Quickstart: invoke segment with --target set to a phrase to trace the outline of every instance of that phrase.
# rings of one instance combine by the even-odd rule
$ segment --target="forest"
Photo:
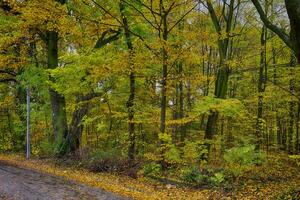
[[[74,172],[86,171],[87,176],[109,176],[108,180],[121,179],[133,188],[140,184],[153,189],[142,195],[135,189],[123,190],[101,185],[100,180],[90,186],[96,186],[132,199],[221,199],[227,197],[231,199],[300,199],[300,0],[52,0],[0,0],[0,159],[19,166],[49,172],[48,168],[57,168],[57,175],[85,183],[86,178],[76,178]]]

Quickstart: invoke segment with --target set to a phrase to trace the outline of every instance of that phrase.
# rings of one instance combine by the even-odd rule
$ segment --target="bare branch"
[[[281,38],[285,44],[293,50],[295,51],[296,50],[295,47],[292,42],[289,36],[284,30],[277,26],[271,23],[263,9],[260,4],[258,0],[251,0],[254,5],[256,8],[258,12],[261,19],[267,28],[271,30]]]
[[[195,5],[182,16],[181,16],[177,22],[167,31],[170,32],[184,19],[184,18],[196,8],[199,4],[197,2]]]
[[[130,3],[124,0],[120,0],[125,3],[129,6],[131,7],[141,15],[144,20],[148,22],[151,26],[157,30],[159,30],[159,27],[155,26],[145,15],[145,14],[133,5]]]

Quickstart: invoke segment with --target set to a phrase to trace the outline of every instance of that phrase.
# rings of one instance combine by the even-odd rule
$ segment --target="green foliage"
[[[192,166],[194,167],[188,168],[182,171],[182,177],[183,181],[184,181],[190,184],[197,185],[201,185],[205,183],[208,179],[208,176],[201,173],[201,171],[196,166]]]
[[[295,188],[292,188],[288,189],[282,192],[278,195],[276,199],[279,200],[299,200],[300,198],[300,190]]]
[[[151,177],[156,177],[160,175],[162,170],[162,168],[160,164],[154,162],[150,162],[150,163],[144,165],[143,170],[142,168],[143,174],[144,176]]]
[[[108,150],[98,150],[91,153],[90,154],[86,159],[85,157],[85,163],[86,167],[93,171],[100,172],[121,172],[127,169],[128,165],[126,160],[122,154],[119,149],[112,149]]]
[[[186,143],[184,147],[183,148],[183,158],[185,162],[187,165],[192,164],[203,164],[206,162],[208,154],[208,151],[206,145],[203,144],[205,143],[199,142],[194,142],[186,141]]]
[[[181,163],[180,153],[178,149],[177,149],[175,145],[170,145],[167,149],[164,155],[165,161],[171,164],[176,164]]]
[[[56,153],[56,145],[53,143],[48,140],[50,139],[45,139],[41,141],[39,148],[38,155],[43,156],[54,156]]]
[[[164,133],[160,133],[159,136],[159,138],[162,142],[162,144],[159,149],[163,154],[162,156],[167,163],[174,164],[178,164],[181,162],[180,153],[178,149],[172,142],[172,138],[170,134]]]
[[[204,114],[208,114],[212,111],[218,112],[222,115],[228,117],[240,117],[244,114],[245,110],[245,107],[241,101],[237,99],[224,99],[214,98],[210,96],[205,96],[202,100],[198,101],[196,105],[195,106],[195,110],[199,113]]]
[[[248,145],[250,146],[235,147],[228,150],[226,152],[224,156],[225,161],[232,164],[244,165],[247,166],[247,165],[260,164],[263,162],[263,158],[264,158],[263,154],[255,151],[255,146],[253,145]]]
[[[248,145],[246,146],[234,147],[226,151],[224,155],[224,159],[227,164],[227,168],[234,176],[238,176],[242,174],[242,173],[250,168],[254,165],[260,165],[264,162],[265,158],[264,154],[255,150],[255,146],[253,145]]]
[[[223,183],[225,182],[225,175],[222,171],[216,172],[213,171],[215,170],[205,169],[201,169],[201,171],[198,167],[194,166],[192,167],[187,168],[183,170],[182,171],[182,177],[181,177],[183,181],[189,184],[196,186],[210,185],[211,186],[219,186]]]
[[[300,155],[289,155],[289,159],[290,158],[295,161],[298,166],[300,166]]]
[[[225,176],[223,172],[218,172],[216,173],[215,173],[213,177],[210,177],[210,181],[212,185],[217,186],[218,186],[225,181]]]

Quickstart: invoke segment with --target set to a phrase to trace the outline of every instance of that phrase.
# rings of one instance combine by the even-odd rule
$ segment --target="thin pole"
[[[27,107],[27,126],[26,141],[26,158],[29,159],[30,157],[30,90],[29,85],[26,90]]]

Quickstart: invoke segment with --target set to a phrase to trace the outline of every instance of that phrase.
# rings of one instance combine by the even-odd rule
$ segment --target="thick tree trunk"
[[[85,104],[77,108],[76,109],[73,114],[72,120],[69,129],[69,134],[67,140],[67,144],[68,146],[66,150],[69,152],[74,153],[80,148],[82,134],[84,126],[82,123],[82,121],[84,117],[87,114],[88,110],[88,106],[85,102]]]
[[[222,99],[226,98],[227,91],[228,87],[228,83],[230,72],[229,66],[224,62],[228,59],[229,51],[229,38],[222,39],[220,38],[218,42],[219,54],[220,58],[220,62],[217,73],[217,78],[215,88],[215,93],[214,91],[215,98],[219,98]],[[218,112],[214,111],[209,115],[208,119],[205,134],[205,139],[212,139],[215,133],[215,129],[218,117]],[[209,12],[217,33],[221,35],[222,29],[219,20],[212,5],[210,1],[206,1],[207,3],[208,10]],[[228,6],[228,13],[226,19],[226,30],[225,28],[226,34],[230,32],[232,27],[234,7],[234,0],[231,0],[229,5]]]
[[[51,100],[52,110],[52,122],[54,134],[53,133],[55,142],[57,142],[61,139],[63,140],[67,138],[68,132],[67,122],[66,109],[65,111],[66,102],[64,96],[63,96],[53,89],[51,87],[49,90]],[[58,67],[58,34],[57,32],[49,31],[51,32],[47,32],[47,47],[48,67],[49,69],[53,69],[57,67]]]
[[[265,25],[265,26],[271,30],[280,37],[291,50],[293,50],[296,56],[299,65],[300,63],[300,1],[296,0],[285,0],[286,9],[289,17],[290,24],[291,30],[290,35],[286,34],[283,30],[272,23],[268,18],[268,16],[264,11],[258,0],[251,0],[256,8],[259,14],[261,19]]]
[[[292,43],[294,47],[294,51],[297,58],[298,64],[300,64],[300,1],[298,0],[285,0],[286,7],[290,22],[291,29],[290,38]]]

